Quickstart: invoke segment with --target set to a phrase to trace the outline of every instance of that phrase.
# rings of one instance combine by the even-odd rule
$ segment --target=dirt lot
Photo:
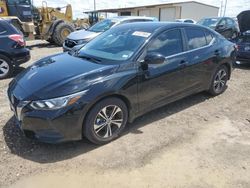
[[[201,93],[184,99],[154,111],[139,118],[133,123],[128,126],[123,136],[115,141],[104,146],[94,146],[85,140],[77,142],[55,145],[42,144],[26,139],[16,127],[13,118],[13,114],[10,110],[6,94],[7,86],[11,79],[1,80],[0,85],[0,187],[40,188],[49,187],[123,187],[182,187],[199,188],[204,187],[250,188],[250,66],[240,66],[234,71],[227,90],[223,95],[212,98],[205,93]],[[27,43],[32,50],[32,60],[23,67],[30,65],[33,61],[50,54],[61,52],[61,48],[50,46],[40,41]]]

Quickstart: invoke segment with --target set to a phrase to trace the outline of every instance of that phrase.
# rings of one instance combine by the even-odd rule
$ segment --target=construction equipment
[[[23,32],[24,36],[31,38],[29,39],[37,38],[51,42],[61,46],[66,38],[71,32],[75,31],[76,27],[80,27],[73,24],[72,11],[72,7],[70,4],[64,7],[56,8],[48,7],[46,1],[42,1],[42,7],[38,8],[33,6],[30,0],[0,0],[0,17],[4,19],[8,20],[19,29]],[[62,13],[61,9],[65,9],[65,13]]]

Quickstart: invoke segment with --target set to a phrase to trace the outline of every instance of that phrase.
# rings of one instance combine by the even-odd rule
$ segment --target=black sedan
[[[55,143],[72,140],[79,140],[84,136],[94,143],[99,144],[104,144],[118,137],[128,122],[132,122],[137,117],[151,110],[192,94],[203,91],[207,91],[213,95],[219,95],[225,91],[227,82],[230,77],[232,64],[235,58],[235,46],[215,32],[202,26],[180,23],[154,23],[132,23],[114,27],[96,38],[77,51],[69,53],[63,53],[47,57],[38,61],[15,78],[9,85],[8,96],[19,126],[27,136],[44,142]]]
[[[23,63],[27,62],[30,58],[30,54],[29,50],[25,47],[25,41],[21,32],[16,29],[13,25],[8,22],[4,20],[0,19],[0,71],[0,79],[6,78],[12,75],[14,68],[18,66]]]
[[[237,16],[240,29],[241,32],[239,38],[238,36],[238,40],[236,41],[238,48],[237,56],[237,60],[238,60],[244,63],[249,63],[250,61],[250,10],[246,11],[241,12],[238,16]]]

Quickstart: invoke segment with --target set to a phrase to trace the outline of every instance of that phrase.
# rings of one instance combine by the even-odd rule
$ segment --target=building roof
[[[96,11],[99,12],[107,12],[114,13],[122,11],[126,11],[131,9],[144,8],[152,8],[158,6],[173,5],[171,6],[185,3],[194,3],[202,5],[211,7],[219,9],[219,7],[203,3],[202,3],[195,1],[180,1],[182,2],[178,1],[180,2],[172,2],[156,4],[145,5],[141,6],[129,7],[122,8],[108,9],[101,9]],[[92,11],[86,11],[88,12],[83,12],[85,13],[90,12]]]

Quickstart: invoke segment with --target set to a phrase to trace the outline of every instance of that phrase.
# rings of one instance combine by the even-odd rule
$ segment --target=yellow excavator
[[[0,0],[0,18],[8,20],[10,22],[15,26],[22,31],[24,35],[30,39],[38,38],[44,40],[46,40],[51,43],[54,43],[61,46],[63,43],[66,37],[78,27],[76,23],[73,25],[73,20],[72,7],[70,4],[64,7],[56,8],[48,7],[46,1],[43,1],[41,7],[34,7],[30,0]],[[81,28],[88,28],[88,23],[84,22]],[[65,9],[64,13],[61,9]]]

